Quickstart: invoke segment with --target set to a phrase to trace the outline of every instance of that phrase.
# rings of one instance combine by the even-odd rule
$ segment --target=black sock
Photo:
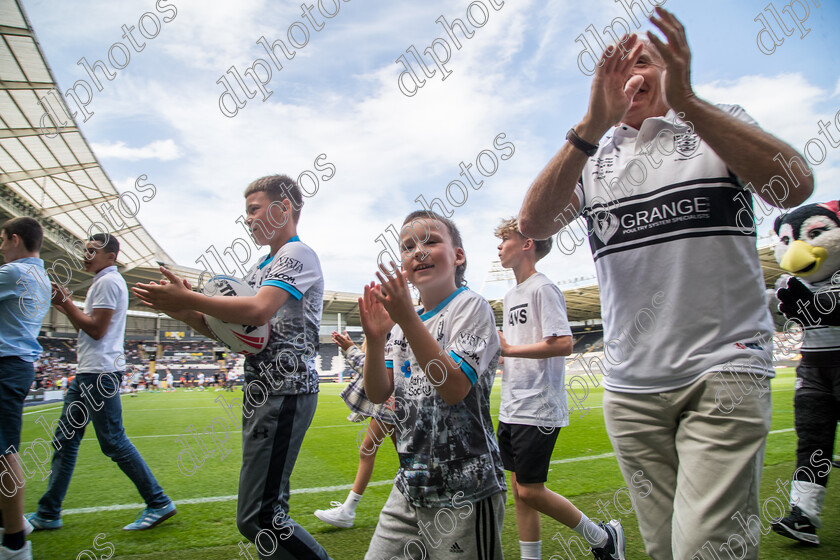
[[[18,532],[10,534],[11,533],[5,533],[3,537],[3,541],[2,546],[11,550],[19,550],[24,547],[25,542],[24,531],[22,530]]]

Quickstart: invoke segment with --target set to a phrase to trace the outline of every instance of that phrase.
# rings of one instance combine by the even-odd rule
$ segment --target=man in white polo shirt
[[[568,140],[530,187],[518,219],[523,234],[537,239],[551,236],[581,213],[585,218],[599,282],[605,337],[605,360],[597,363],[603,374],[605,423],[623,475],[629,487],[648,554],[655,560],[725,556],[735,546],[741,559],[757,559],[760,533],[764,532],[758,507],[758,490],[771,411],[769,378],[773,376],[771,346],[773,327],[764,296],[764,284],[757,251],[749,184],[764,201],[783,209],[800,204],[813,192],[811,171],[793,148],[762,130],[739,106],[714,106],[696,97],[690,82],[690,51],[682,24],[668,11],[658,7],[651,21],[667,37],[666,43],[649,31],[648,42],[629,36],[620,48],[610,47],[602,57],[593,81],[588,110],[583,120],[566,135]],[[642,477],[652,484],[633,484]]]
[[[102,452],[112,459],[134,483],[147,506],[125,530],[141,530],[153,527],[176,513],[175,505],[163,491],[137,450],[127,437],[123,428],[119,386],[125,366],[124,338],[128,297],[126,282],[117,270],[116,261],[120,244],[113,235],[95,234],[87,243],[84,265],[86,270],[95,274],[85,301],[84,312],[75,306],[66,291],[54,284],[53,305],[68,318],[79,333],[77,349],[78,359],[77,373],[67,391],[61,416],[52,442],[55,450],[48,488],[40,500],[37,512],[26,516],[36,529],[57,529],[62,526],[61,507],[74,470],[78,449],[88,422],[92,420]]]

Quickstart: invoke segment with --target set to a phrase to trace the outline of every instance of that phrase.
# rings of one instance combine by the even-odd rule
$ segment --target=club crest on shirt
[[[611,212],[604,210],[595,210],[592,214],[593,228],[596,236],[606,245],[609,241],[618,230],[620,225],[618,218]]]
[[[700,140],[698,135],[693,133],[686,133],[682,134],[675,134],[674,137],[675,149],[682,157],[692,157],[698,155],[696,152],[698,148]]]

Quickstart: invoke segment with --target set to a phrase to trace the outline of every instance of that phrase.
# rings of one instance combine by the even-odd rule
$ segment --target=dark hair
[[[287,175],[276,174],[257,179],[248,185],[244,193],[245,198],[256,192],[265,192],[269,199],[273,201],[281,201],[287,198],[290,202],[292,207],[292,214],[295,224],[299,221],[300,214],[303,203],[303,197],[300,188],[296,182]]]
[[[33,218],[29,217],[18,217],[6,221],[0,228],[0,230],[5,231],[7,237],[11,239],[12,235],[18,235],[21,239],[26,250],[30,252],[40,251],[43,239],[43,230],[39,222]]]
[[[114,254],[114,258],[116,259],[119,253],[120,244],[114,235],[105,233],[98,233],[100,234],[95,234],[89,238],[89,241],[95,242],[95,248],[103,250]]]
[[[6,232],[6,237],[11,239],[13,235],[17,235],[23,241],[23,245],[27,251],[41,251],[41,244],[44,240],[44,231],[36,219],[28,216],[23,216],[19,218],[13,218],[2,225],[0,229]]]
[[[418,210],[410,213],[403,222],[403,226],[418,219],[428,219],[436,221],[445,225],[452,241],[454,247],[463,249],[463,244],[460,232],[454,222],[434,212],[425,210]],[[455,283],[456,287],[466,286],[465,273],[467,265],[466,254],[465,259],[463,264],[457,266],[455,272]]]

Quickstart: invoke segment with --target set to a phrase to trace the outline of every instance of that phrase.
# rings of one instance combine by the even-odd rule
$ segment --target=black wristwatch
[[[596,153],[598,149],[598,144],[594,145],[584,140],[578,136],[574,128],[571,128],[566,135],[566,140],[570,142],[573,146],[583,152],[589,157],[593,157]]]

